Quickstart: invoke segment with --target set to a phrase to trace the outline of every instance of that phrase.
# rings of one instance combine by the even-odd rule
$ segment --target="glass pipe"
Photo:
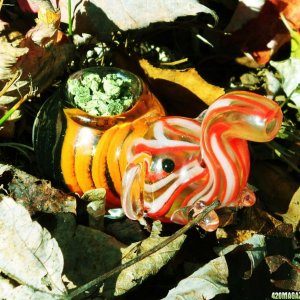
[[[200,123],[196,120],[179,117],[163,117],[155,121],[144,136],[136,140],[132,146],[128,165],[123,180],[122,206],[127,216],[132,219],[141,219],[145,210],[149,217],[170,220],[177,223],[185,224],[190,217],[202,211],[205,206],[218,198],[221,202],[221,206],[252,206],[255,201],[255,195],[247,185],[250,166],[249,152],[246,140],[258,142],[267,142],[275,137],[281,125],[282,115],[280,108],[276,103],[262,96],[249,92],[235,91],[222,96],[208,108]],[[211,212],[207,219],[200,225],[207,230],[215,230],[218,225],[218,218],[215,212]]]
[[[203,210],[205,206],[217,199],[221,201],[221,206],[251,206],[255,201],[255,195],[247,185],[250,163],[247,141],[266,142],[275,137],[281,125],[282,115],[280,108],[274,101],[250,92],[237,91],[226,94],[215,101],[200,119],[191,119],[182,117],[164,116],[164,111],[159,102],[138,77],[126,71],[115,69],[98,68],[91,71],[100,72],[119,72],[134,79],[135,86],[133,93],[137,99],[133,107],[126,112],[119,115],[108,117],[98,117],[92,116],[77,108],[70,106],[70,95],[60,92],[45,103],[38,115],[34,127],[34,143],[39,163],[45,175],[65,183],[69,190],[80,194],[93,188],[104,187],[107,191],[107,207],[122,207],[129,218],[142,221],[146,213],[148,217],[183,224]],[[215,230],[218,226],[218,216],[213,210],[200,225],[207,231]],[[82,70],[75,76],[82,76],[86,70]]]

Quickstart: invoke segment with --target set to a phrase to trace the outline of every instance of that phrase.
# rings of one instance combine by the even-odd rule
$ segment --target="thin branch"
[[[279,145],[273,141],[269,143],[266,143],[266,146],[274,151],[277,156],[285,162],[295,171],[299,174],[300,174],[300,169],[296,166],[298,165],[294,164],[292,160],[287,157],[286,154],[285,154],[279,149]],[[276,149],[280,154],[280,156],[277,152],[276,154]]]
[[[0,126],[2,126],[5,121],[7,121],[12,114],[27,100],[31,98],[35,95],[35,91],[31,91],[33,90],[31,88],[30,91],[23,97],[13,106],[4,114],[0,120]]]
[[[2,90],[0,92],[0,97],[4,95],[8,90],[20,77],[22,73],[21,69],[20,71],[19,69],[10,80],[10,81],[6,83]]]
[[[198,215],[192,220],[184,226],[177,231],[171,236],[156,246],[138,256],[132,260],[124,264],[119,266],[104,274],[87,283],[76,289],[63,299],[72,299],[77,296],[96,286],[101,284],[101,283],[115,274],[120,272],[138,262],[142,260],[163,248],[183,234],[191,228],[199,223],[209,212],[213,210],[221,203],[217,200],[210,205],[205,208],[203,212]]]

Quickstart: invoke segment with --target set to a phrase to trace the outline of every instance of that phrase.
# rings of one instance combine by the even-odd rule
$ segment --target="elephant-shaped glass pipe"
[[[160,103],[137,76],[125,71],[108,67],[105,72],[119,72],[134,79],[136,84],[135,95],[137,99],[133,107],[123,114],[110,117],[98,117],[92,116],[76,108],[66,107],[66,94],[60,93],[46,102],[39,112],[34,127],[34,146],[37,153],[38,161],[45,175],[65,183],[70,190],[80,194],[93,188],[104,187],[107,191],[107,207],[122,207],[126,215],[131,219],[143,220],[145,213],[151,218],[183,224],[203,210],[205,206],[217,199],[221,201],[221,207],[250,206],[255,203],[255,195],[247,185],[250,166],[250,160],[247,140],[257,142],[268,142],[275,137],[281,125],[282,113],[278,105],[270,99],[250,92],[236,91],[223,95],[212,104],[200,118],[192,119],[182,117],[166,116]],[[219,224],[218,215],[213,210],[199,225],[208,231],[215,230]]]

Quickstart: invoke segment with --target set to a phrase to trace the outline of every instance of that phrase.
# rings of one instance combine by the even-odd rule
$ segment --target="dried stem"
[[[124,264],[119,266],[104,274],[87,283],[76,289],[63,299],[72,299],[77,296],[83,293],[92,288],[94,288],[101,284],[101,283],[115,274],[120,272],[138,262],[142,260],[163,248],[183,234],[187,231],[192,227],[198,224],[209,212],[213,210],[221,203],[217,200],[210,205],[206,207],[203,211],[187,224],[174,233],[174,234],[156,246],[138,256],[132,260]]]
[[[5,113],[0,120],[0,126],[4,125],[3,124],[24,102],[34,96],[34,92],[30,91],[25,95],[25,96],[21,98],[18,102]]]
[[[10,80],[9,83],[8,81],[0,92],[0,97],[4,95],[8,90],[20,77],[22,73],[21,69],[20,71],[19,69]],[[0,1],[0,6],[1,4],[1,0]]]

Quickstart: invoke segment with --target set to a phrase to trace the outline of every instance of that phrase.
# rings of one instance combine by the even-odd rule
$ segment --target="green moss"
[[[108,74],[102,78],[98,74],[92,73],[87,73],[80,79],[68,79],[68,91],[73,97],[73,103],[79,108],[92,115],[99,116],[110,116],[119,114],[129,109],[133,104],[135,99],[130,87],[132,80],[118,76],[117,74]]]

